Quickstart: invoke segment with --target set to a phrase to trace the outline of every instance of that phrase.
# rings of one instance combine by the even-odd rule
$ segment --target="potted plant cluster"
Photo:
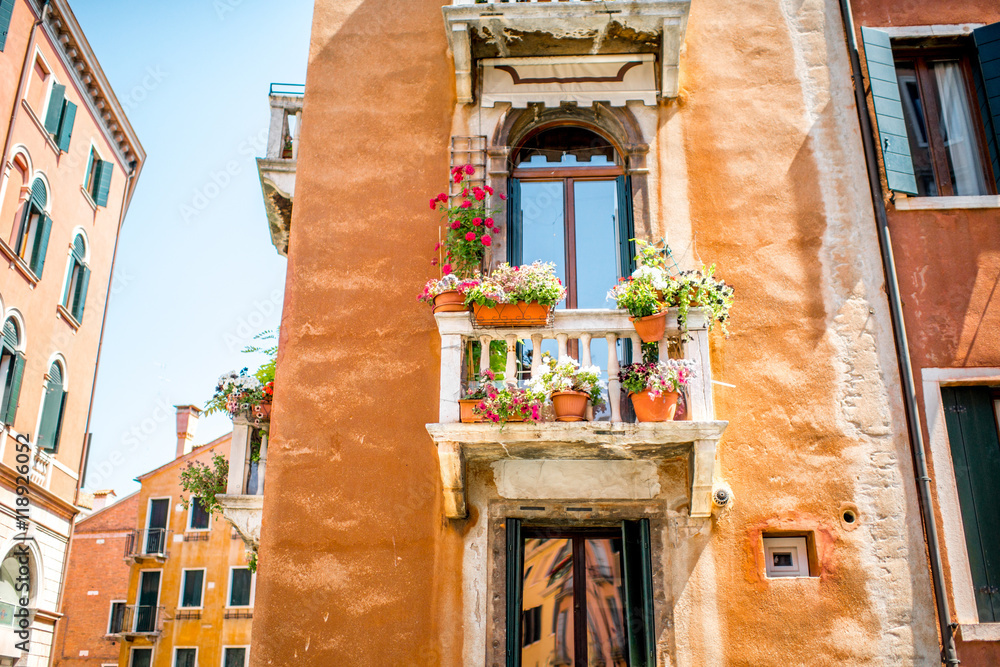
[[[596,366],[581,367],[576,360],[569,357],[557,360],[546,354],[542,358],[544,370],[530,383],[533,393],[544,395],[552,402],[556,421],[569,422],[582,421],[586,419],[588,403],[597,408],[604,404],[602,395],[601,370]]]
[[[270,418],[274,389],[274,381],[276,366],[277,344],[264,346],[250,345],[243,350],[244,353],[262,353],[268,355],[269,359],[259,367],[255,373],[248,375],[248,369],[244,368],[240,371],[230,371],[220,376],[213,395],[206,404],[205,413],[226,412],[232,419],[244,414],[258,424],[267,424]],[[254,340],[275,340],[278,334],[277,330],[269,330],[256,335]]]
[[[673,420],[681,394],[695,374],[694,362],[688,360],[666,359],[653,362],[640,362],[629,364],[620,369],[619,378],[623,388],[629,394],[638,422],[660,422]]]
[[[476,169],[471,165],[461,165],[452,169],[451,178],[456,188],[462,188],[453,206],[444,192],[429,200],[430,209],[442,211],[442,225],[441,240],[435,246],[436,257],[432,259],[432,265],[441,266],[442,278],[429,280],[417,300],[434,304],[434,312],[456,312],[467,310],[462,287],[463,280],[479,275],[486,250],[493,244],[493,237],[499,229],[499,224],[495,219],[499,211],[489,204],[494,191],[490,186],[474,186],[471,181]],[[500,199],[505,199],[504,195],[499,194]]]
[[[673,276],[666,263],[667,250],[642,240],[635,240],[638,250],[636,257],[637,267],[631,276],[622,279],[609,291],[608,298],[614,300],[618,308],[627,310],[638,334],[645,343],[660,341],[665,333],[667,309],[677,307],[679,326],[683,335],[687,335],[687,321],[690,308],[703,308],[707,313],[709,330],[716,323],[720,324],[724,333],[728,334],[727,324],[730,310],[734,301],[734,289],[723,281],[714,277],[715,265],[699,270],[680,271]]]
[[[513,267],[506,263],[499,265],[489,275],[469,281],[465,294],[465,302],[473,307],[477,323],[490,326],[506,325],[513,326],[539,326],[547,323],[551,308],[565,297],[566,289],[555,274],[555,264],[536,261],[532,264]]]
[[[483,421],[495,424],[502,428],[506,423],[527,421],[538,422],[542,419],[541,411],[546,397],[531,387],[521,387],[498,380],[497,375],[488,369],[482,372],[487,381],[483,383],[481,388],[485,395],[474,408],[474,412],[480,416]]]

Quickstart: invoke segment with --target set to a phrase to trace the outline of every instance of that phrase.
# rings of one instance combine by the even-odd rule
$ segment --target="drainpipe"
[[[39,18],[32,25],[27,47],[23,61],[16,94],[13,103],[3,149],[1,165],[6,165],[9,155],[8,155],[12,142],[14,129],[20,107],[20,103],[27,83],[28,73],[30,72],[29,63],[34,47],[37,29],[41,26],[48,12],[49,7],[48,0],[43,0]],[[9,172],[4,166],[3,186],[5,186],[9,177]],[[5,187],[0,187],[2,193]]]
[[[942,645],[942,662],[947,665],[959,665],[942,565],[924,444],[916,398],[916,394],[891,242],[874,143],[874,134],[864,89],[850,0],[839,0],[851,63],[857,110],[864,147],[871,196],[876,215],[879,243],[893,328],[893,335],[902,380],[908,431],[913,455],[923,528],[926,539]]]

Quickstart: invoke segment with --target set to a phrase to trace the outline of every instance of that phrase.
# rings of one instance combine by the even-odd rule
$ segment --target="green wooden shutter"
[[[64,152],[68,151],[70,143],[76,112],[77,106],[66,99],[56,138],[56,142],[60,150]]]
[[[12,13],[14,4],[14,0],[0,0],[0,51],[3,51],[12,18]]]
[[[88,285],[89,285],[90,271],[87,266],[81,265],[78,277],[78,281],[72,306],[72,315],[78,322],[82,322]]]
[[[521,667],[521,615],[523,584],[523,544],[520,519],[507,518],[505,523],[506,527],[506,667]]]
[[[515,266],[522,264],[523,244],[522,237],[523,233],[522,228],[521,194],[520,179],[510,178],[508,182],[507,216],[507,258],[510,265]]]
[[[25,365],[25,357],[21,352],[17,352],[15,356],[13,373],[11,377],[10,388],[6,395],[3,410],[4,421],[8,426],[13,424],[18,406],[20,393]]]
[[[633,212],[633,200],[630,176],[617,176],[618,222],[619,248],[621,277],[631,276],[635,269],[635,242],[631,239],[635,239]]]
[[[3,328],[2,337],[3,345],[7,346],[12,352],[16,351],[19,341],[19,337],[17,327],[14,323],[13,319],[9,318],[5,321]]]
[[[1000,444],[990,389],[983,387],[943,387],[942,394],[948,433],[969,559],[980,623],[1000,621],[1000,506],[997,500],[997,482],[1000,478]]]
[[[981,116],[985,127],[993,174],[998,192],[1000,192],[1000,22],[974,30],[973,34],[977,49],[980,67],[975,76]]]
[[[868,71],[868,77],[874,105],[882,155],[889,189],[910,194],[918,194],[909,143],[900,97],[890,39],[887,32],[862,26],[862,38]]]
[[[654,624],[650,529],[648,518],[637,521],[622,521],[623,550],[622,555],[624,578],[624,610],[630,657],[629,663],[630,667],[655,667],[655,628]]]
[[[113,169],[113,163],[109,161],[99,161],[99,168],[97,172],[98,176],[98,184],[95,190],[96,194],[95,199],[95,203],[99,206],[106,206],[107,203]]]
[[[41,212],[47,204],[47,191],[44,183],[41,178],[37,178],[32,182],[31,193],[31,200]]]
[[[63,104],[65,97],[65,86],[60,84],[54,84],[50,95],[47,113],[44,125],[48,132],[54,134],[58,131],[60,121],[63,111]]]
[[[40,228],[36,234],[35,239],[35,245],[31,257],[30,267],[38,278],[42,277],[45,260],[52,224],[52,220],[48,215],[42,214],[39,218],[39,222]]]

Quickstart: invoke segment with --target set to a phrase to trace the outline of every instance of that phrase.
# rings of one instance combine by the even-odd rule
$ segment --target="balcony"
[[[255,550],[259,546],[267,456],[268,436],[258,423],[245,416],[233,419],[233,431],[226,494],[215,496],[222,508],[224,516],[248,547]]]
[[[112,618],[109,632],[105,635],[105,639],[116,641],[123,640],[127,641],[139,638],[154,639],[163,633],[164,606],[129,605],[119,608]]]
[[[690,474],[690,513],[692,517],[710,517],[716,446],[729,422],[715,420],[707,322],[702,311],[691,309],[688,320],[689,340],[682,340],[674,310],[669,313],[667,335],[660,344],[660,357],[667,357],[672,349],[696,363],[697,375],[687,389],[688,420],[659,423],[625,423],[620,400],[618,340],[630,340],[637,351],[640,342],[624,310],[556,310],[550,326],[538,328],[475,328],[468,313],[439,313],[435,316],[441,339],[441,361],[439,422],[425,427],[437,446],[446,517],[461,518],[467,516],[465,472],[468,461],[494,462],[505,459],[548,460],[662,460],[686,456]],[[544,340],[556,340],[560,358],[576,347],[581,364],[592,364],[591,347],[595,340],[607,341],[608,392],[610,411],[605,420],[573,423],[554,422],[506,424],[502,430],[489,423],[460,423],[458,402],[462,388],[463,355],[470,342],[480,341],[482,350],[489,350],[491,341],[506,341],[506,377],[517,377],[517,343],[530,340],[533,350],[541,349]],[[532,354],[531,376],[541,371],[540,355]],[[480,355],[479,369],[489,368],[489,352]]]
[[[520,0],[516,2],[479,2],[475,0],[453,0],[452,4],[442,8],[454,61],[458,101],[467,104],[473,101],[475,61],[484,58],[520,58],[542,56],[568,56],[652,53],[659,57],[660,95],[665,99],[677,97],[679,54],[683,43],[691,0]]]
[[[169,556],[168,543],[171,531],[167,529],[154,528],[143,530],[133,530],[127,540],[124,557],[137,563],[149,560],[163,563]]]
[[[300,125],[304,91],[304,84],[271,84],[269,95],[271,114],[266,155],[257,159],[257,163],[272,242],[280,255],[287,256],[288,240],[294,191]]]

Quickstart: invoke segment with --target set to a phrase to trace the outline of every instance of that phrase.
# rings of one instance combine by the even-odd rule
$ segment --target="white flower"
[[[636,280],[646,281],[656,289],[661,290],[667,290],[669,286],[669,280],[667,274],[662,268],[654,266],[642,265],[633,272],[632,277]]]

